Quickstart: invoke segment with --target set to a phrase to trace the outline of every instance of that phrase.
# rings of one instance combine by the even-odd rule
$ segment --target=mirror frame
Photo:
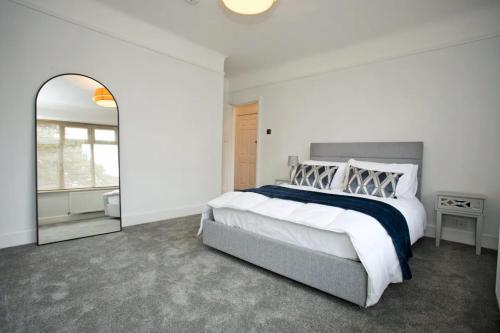
[[[106,85],[90,76],[78,73],[63,73],[51,77],[43,82],[38,89],[35,98],[34,126],[35,130],[34,132],[35,168],[35,194],[36,240],[37,246],[41,246],[74,240],[115,233],[123,231],[122,218],[122,194],[120,152],[121,137],[120,134],[120,111],[118,103],[113,93]],[[38,136],[37,129],[37,103],[39,95],[43,87],[50,81],[59,77],[68,75],[73,75],[85,77],[98,83],[109,91],[116,103],[117,117],[118,154],[118,171],[119,169],[118,181],[120,193],[119,197],[120,221],[120,226],[119,230],[92,235],[61,240],[53,242],[40,244],[39,233],[39,225],[38,188],[38,157],[37,140]]]

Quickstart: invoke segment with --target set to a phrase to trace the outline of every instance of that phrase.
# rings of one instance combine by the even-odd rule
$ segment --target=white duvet
[[[378,302],[386,287],[391,283],[402,282],[401,268],[391,239],[383,227],[374,218],[359,212],[334,207],[315,204],[305,204],[289,200],[273,199],[259,194],[248,192],[227,192],[209,202],[202,215],[199,234],[201,234],[204,220],[213,218],[212,208],[227,208],[249,212],[276,219],[304,225],[317,229],[339,233],[344,233],[348,235],[356,252],[368,275],[368,285],[367,306],[372,306]],[[388,203],[400,211],[407,221],[412,245],[424,235],[426,216],[424,208],[419,199],[395,199],[377,198],[369,196],[370,198]],[[336,191],[325,191],[302,186],[284,185],[293,188],[310,191],[318,191],[353,196],[360,196]]]

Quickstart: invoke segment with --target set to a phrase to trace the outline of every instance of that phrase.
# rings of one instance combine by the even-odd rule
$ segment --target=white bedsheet
[[[208,203],[207,209],[203,212],[200,227],[201,234],[204,220],[214,218],[213,209],[223,208],[249,212],[274,219],[285,221],[333,233],[344,233],[348,235],[360,261],[364,266],[368,276],[368,292],[366,307],[377,303],[386,287],[391,283],[402,282],[402,275],[398,259],[391,239],[383,227],[373,218],[365,214],[350,210],[315,204],[307,204],[281,199],[272,199],[256,193],[236,192],[227,192]],[[369,197],[387,203],[398,209],[406,219],[409,229],[411,243],[413,244],[424,235],[426,216],[423,206],[418,199],[392,199]],[[307,187],[285,185],[285,186],[299,189],[353,196],[363,196],[334,191],[318,190]]]
[[[348,235],[344,233],[339,233],[310,227],[305,225],[277,219],[247,211],[243,211],[229,208],[213,208],[214,220],[222,224],[243,229],[259,235],[306,248],[312,250],[352,260],[359,261],[357,254]]]

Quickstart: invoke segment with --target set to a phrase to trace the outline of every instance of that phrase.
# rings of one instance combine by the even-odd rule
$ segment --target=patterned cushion
[[[404,174],[399,173],[370,170],[349,166],[346,189],[343,192],[359,194],[366,194],[378,197],[387,198],[395,198],[396,188],[399,178]]]
[[[338,169],[338,166],[312,165],[299,164],[295,169],[295,171],[292,176],[292,184],[295,185],[309,186],[320,189],[329,189],[331,183],[335,174]]]

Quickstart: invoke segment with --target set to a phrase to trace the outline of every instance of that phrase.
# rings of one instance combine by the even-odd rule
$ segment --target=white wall
[[[126,14],[107,5],[98,0],[0,0],[1,1],[9,1],[49,15],[59,17],[68,22],[87,27],[102,34],[148,49],[156,53],[167,55],[171,58],[198,66],[213,71],[222,71],[224,67],[225,56],[215,51],[194,43],[156,26]]]
[[[0,248],[35,241],[35,216],[34,103],[35,95],[41,84],[51,76],[69,72],[86,74],[102,82],[112,91],[120,106],[120,157],[123,224],[128,225],[198,212],[206,201],[220,193],[221,186],[223,83],[223,73],[199,67],[80,26],[72,24],[5,0],[0,0],[0,157]]]
[[[423,200],[429,216],[428,235],[433,234],[434,217],[433,206],[434,192],[438,190],[452,190],[484,193],[488,197],[487,212],[483,241],[486,246],[496,249],[500,211],[500,89],[500,36],[459,45],[386,60],[302,78],[240,90],[229,95],[230,104],[239,104],[260,99],[261,128],[259,141],[261,145],[259,164],[260,173],[259,184],[272,183],[274,179],[287,175],[286,161],[287,155],[298,155],[303,159],[308,158],[310,142],[391,141],[424,141]],[[444,238],[472,243],[473,232],[447,228],[443,233]],[[272,128],[272,136],[265,135],[266,128]],[[238,86],[249,86],[244,82],[238,82]]]
[[[476,9],[465,12],[459,15],[454,15],[436,20],[432,20],[426,23],[409,26],[405,29],[392,31],[382,35],[353,44],[347,44],[341,48],[335,48],[328,51],[282,63],[275,66],[250,72],[233,73],[229,78],[231,91],[237,91],[266,84],[276,83],[289,80],[293,78],[312,76],[329,71],[348,68],[364,64],[388,60],[411,54],[467,43],[473,41],[500,35],[500,1],[493,1],[485,6],[478,5]]]
[[[235,142],[234,137],[235,135],[234,126],[233,107],[229,105],[224,105],[223,122],[223,132],[222,175],[222,191],[225,192],[230,191],[234,189],[234,170],[235,148]]]

